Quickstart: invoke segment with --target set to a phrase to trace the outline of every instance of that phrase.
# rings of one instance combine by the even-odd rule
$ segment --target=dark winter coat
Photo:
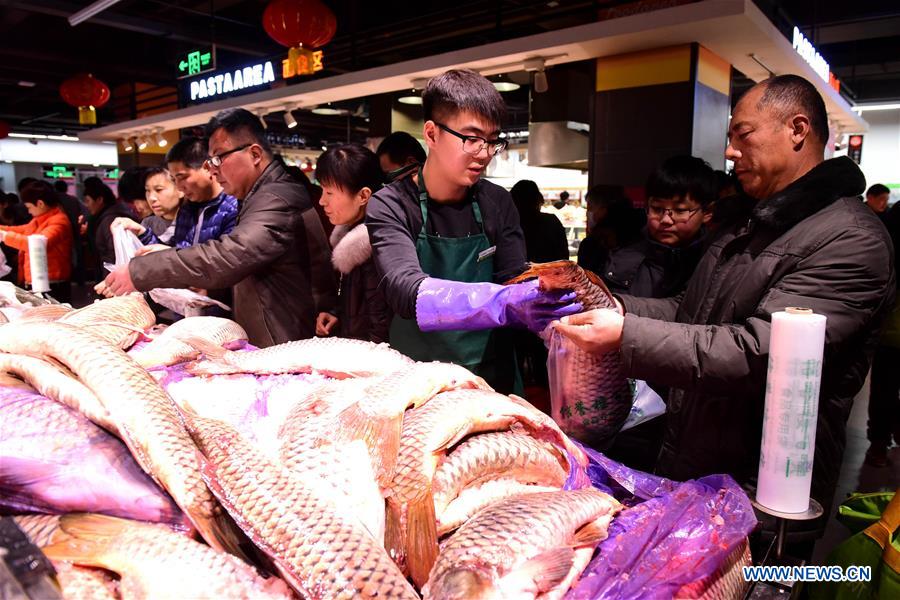
[[[656,468],[661,474],[679,480],[715,473],[731,473],[741,484],[756,484],[767,372],[771,314],[790,306],[810,308],[828,318],[817,428],[812,496],[828,507],[832,501],[845,447],[845,428],[852,401],[866,378],[882,319],[893,304],[895,290],[894,257],[887,231],[870,209],[858,200],[866,182],[860,170],[849,158],[827,160],[770,198],[757,203],[748,222],[722,230],[702,259],[681,298],[649,299],[624,296],[625,316],[621,353],[628,375],[670,386],[665,439]]]
[[[186,288],[191,287],[220,289],[233,286],[233,311],[235,320],[245,329],[252,344],[265,347],[289,341],[314,337],[317,313],[334,311],[336,302],[335,283],[330,263],[330,249],[320,222],[304,188],[286,173],[280,163],[272,162],[261,175],[241,203],[237,224],[229,235],[186,248],[166,250],[134,258],[128,265],[135,288],[145,291],[158,287]]]
[[[704,234],[686,247],[674,247],[658,243],[645,235],[643,239],[633,244],[613,250],[606,262],[604,269],[599,273],[613,293],[630,295],[648,298],[663,298],[677,295],[685,288],[705,249]]]
[[[360,223],[353,227],[341,226],[336,227],[331,235],[332,253],[332,263],[340,275],[338,310],[338,336],[366,340],[378,343],[387,342],[392,314],[383,295],[378,289],[380,280],[372,256],[372,250],[366,225]]]
[[[165,243],[179,249],[218,238],[232,231],[236,223],[239,209],[238,202],[234,197],[222,192],[215,198],[203,203],[198,203],[186,201],[182,204],[175,218],[173,235],[168,241],[161,241],[155,233],[149,229],[141,237],[141,241],[145,244]]]

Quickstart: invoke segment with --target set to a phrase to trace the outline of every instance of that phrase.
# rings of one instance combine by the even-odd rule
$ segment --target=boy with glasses
[[[717,192],[717,183],[714,171],[703,159],[687,156],[679,156],[668,159],[649,177],[646,185],[647,207],[647,223],[645,236],[635,243],[612,251],[601,274],[611,291],[641,297],[658,298],[675,296],[684,289],[704,250],[705,226],[712,217],[712,208]]]
[[[492,329],[507,326],[528,328],[539,333],[553,320],[580,310],[572,295],[540,292],[535,281],[509,286],[498,285],[525,270],[526,256],[524,240],[515,206],[507,191],[481,178],[494,156],[506,149],[507,142],[499,137],[507,107],[491,82],[471,70],[452,70],[431,79],[423,93],[424,139],[429,151],[426,161],[413,177],[404,177],[372,195],[366,217],[375,263],[382,277],[381,288],[395,315],[390,332],[391,345],[418,361],[441,360],[460,364],[483,376],[498,390],[509,392],[519,386],[513,349],[508,336]]]

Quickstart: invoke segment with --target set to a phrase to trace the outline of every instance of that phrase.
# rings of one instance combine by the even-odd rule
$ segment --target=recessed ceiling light
[[[19,82],[18,80],[18,86],[28,88],[32,88],[36,86],[36,83],[31,81],[24,80],[20,80]]]
[[[340,109],[327,106],[322,107],[318,107],[310,111],[314,114],[328,116],[346,115],[349,112],[345,109]]]
[[[421,105],[422,101],[421,96],[417,95],[409,95],[398,98],[398,102],[408,105]]]
[[[495,89],[500,92],[509,92],[517,90],[521,87],[519,84],[509,81],[496,81],[492,82]]]

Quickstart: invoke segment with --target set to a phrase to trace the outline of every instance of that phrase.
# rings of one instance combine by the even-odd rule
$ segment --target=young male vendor
[[[452,70],[431,79],[423,93],[424,138],[430,154],[415,177],[403,178],[377,192],[370,200],[366,220],[383,293],[395,314],[390,333],[390,345],[417,360],[455,362],[479,374],[500,391],[511,392],[516,386],[517,377],[513,347],[498,327],[510,326],[541,332],[551,321],[581,311],[572,294],[541,292],[536,281],[507,286],[499,285],[526,268],[525,244],[515,207],[508,191],[481,178],[492,158],[508,145],[499,135],[507,108],[492,83],[471,70]]]

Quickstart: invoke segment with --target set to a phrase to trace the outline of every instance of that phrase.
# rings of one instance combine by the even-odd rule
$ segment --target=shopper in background
[[[110,188],[97,177],[89,177],[83,181],[83,195],[85,204],[91,216],[86,223],[82,223],[81,228],[82,235],[86,235],[96,258],[96,275],[101,281],[107,271],[103,264],[115,264],[115,249],[110,226],[115,219],[119,217],[133,218],[133,214],[125,203],[117,201],[115,195]]]
[[[742,188],[733,171],[729,173],[720,170],[715,171],[718,189],[717,198],[712,209],[712,219],[705,225],[710,232],[714,232],[724,227],[746,221],[750,218],[755,201],[744,193]]]
[[[303,187],[287,173],[281,163],[275,160],[258,117],[244,108],[222,110],[208,123],[209,145],[208,169],[227,192],[240,200],[238,223],[229,234],[190,247],[162,250],[132,259],[128,265],[117,269],[98,288],[104,295],[120,295],[136,290],[145,291],[158,287],[233,288],[234,319],[247,331],[250,343],[262,347],[314,336],[317,314],[335,310],[336,296],[335,283],[330,264],[330,250],[320,222]]]
[[[62,206],[71,223],[73,238],[72,260],[73,266],[73,279],[79,284],[83,283],[85,274],[84,265],[84,251],[80,229],[80,223],[88,218],[89,213],[85,205],[74,196],[68,193],[68,182],[61,180],[56,180],[53,185]]]
[[[385,179],[389,183],[415,174],[418,167],[425,163],[426,157],[425,150],[420,142],[407,132],[400,131],[392,133],[383,139],[376,150],[376,154],[379,160],[381,168],[385,175]]]
[[[540,263],[558,260],[565,260],[569,258],[568,245],[565,231],[559,219],[554,215],[541,212],[541,208],[544,202],[544,198],[535,182],[530,180],[523,180],[516,183],[510,191],[512,197],[517,210],[526,245],[526,255],[529,262]]]
[[[44,235],[47,239],[47,265],[51,296],[62,302],[71,302],[72,234],[71,222],[60,205],[57,194],[47,182],[36,180],[25,185],[21,192],[22,202],[32,217],[29,223],[16,226],[0,226],[0,242],[18,250],[18,269],[20,280],[29,285],[33,282],[29,254],[28,235]]]
[[[8,193],[4,194],[0,194],[0,225],[21,225],[29,222],[31,218],[24,206],[20,203],[19,198],[16,193]],[[18,282],[18,251],[12,247],[0,244],[5,259],[6,267],[11,270],[3,276],[2,279],[14,282]]]
[[[587,209],[587,236],[580,242],[577,258],[578,265],[597,274],[602,273],[611,250],[619,247],[628,245],[640,239],[646,219],[644,212],[633,207],[631,202],[625,194],[623,186],[602,184],[592,187],[586,195]]]
[[[829,132],[825,103],[813,84],[796,75],[781,75],[756,84],[738,102],[733,112],[726,152],[746,193],[757,200],[750,221],[722,230],[700,262],[684,293],[675,298],[653,299],[620,296],[623,312],[606,309],[588,311],[557,324],[559,330],[588,352],[620,352],[626,374],[671,387],[666,416],[666,434],[655,470],[678,481],[715,473],[728,473],[744,485],[753,486],[758,471],[772,314],[788,307],[806,307],[827,317],[827,325],[812,478],[812,497],[821,503],[829,516],[845,445],[845,428],[853,399],[863,385],[878,337],[878,328],[893,305],[896,287],[893,252],[889,236],[872,212],[858,200],[866,181],[858,166],[848,157],[823,160]],[[797,556],[808,554],[826,519],[797,524],[795,531],[811,534]]]
[[[649,177],[645,188],[647,200],[647,226],[641,240],[612,250],[600,274],[612,292],[650,298],[663,298],[677,295],[685,288],[704,251],[705,227],[712,217],[712,206],[716,200],[717,186],[714,172],[704,160],[690,156],[679,156],[668,159]]]
[[[866,464],[875,467],[888,466],[888,452],[892,436],[895,443],[900,444],[900,298],[885,321],[873,358],[869,396],[867,437],[870,443],[865,459]],[[887,229],[896,252],[900,245],[900,201],[888,210],[887,205],[891,190],[882,184],[874,184],[866,191],[866,203],[878,216]],[[900,262],[895,262],[897,282],[900,286]]]
[[[153,214],[140,222],[143,230],[139,235],[142,243],[146,245],[157,243],[167,245],[174,245],[175,221],[183,203],[184,195],[176,186],[175,180],[169,171],[163,167],[156,167],[145,170],[145,194]]]
[[[132,167],[125,170],[121,175],[118,184],[118,188],[119,200],[125,204],[133,214],[132,217],[138,222],[142,221],[153,214],[146,197],[145,184],[147,167]]]
[[[17,222],[13,224],[24,224],[29,222],[32,218],[29,212],[22,202],[21,199],[23,189],[27,186],[41,180],[31,177],[23,177],[17,184],[17,189],[19,201],[11,205],[11,210],[13,214],[13,219]]]
[[[865,195],[865,202],[869,208],[873,210],[880,218],[887,213],[888,203],[890,196],[890,190],[887,186],[877,183],[869,187]]]
[[[289,165],[279,156],[276,158],[281,161],[286,172],[294,179],[303,186],[307,192],[319,218],[326,236],[328,239],[333,231],[334,227],[325,214],[324,210],[319,202],[322,195],[322,187],[312,182],[300,166],[293,165]]]
[[[381,188],[383,176],[377,157],[368,149],[355,143],[329,149],[317,161],[316,175],[324,190],[320,202],[327,216],[335,228],[331,236],[332,263],[340,275],[338,308],[336,313],[321,312],[317,320],[317,335],[324,336],[335,334],[341,337],[361,339],[379,343],[388,341],[391,313],[386,301],[378,288],[380,280],[372,256],[372,249],[364,219],[368,202],[374,192]]]
[[[507,110],[502,98],[488,79],[471,70],[451,70],[431,79],[422,94],[425,124],[422,132],[430,153],[415,176],[402,178],[373,194],[366,215],[376,265],[383,278],[381,288],[395,315],[390,332],[391,346],[419,361],[441,360],[457,363],[478,373],[497,389],[506,393],[522,388],[510,335],[497,328],[510,326],[542,331],[550,321],[581,309],[571,294],[541,292],[535,281],[507,286],[499,285],[525,270],[526,246],[512,199],[506,190],[482,178],[489,163],[508,143],[498,135]]]

